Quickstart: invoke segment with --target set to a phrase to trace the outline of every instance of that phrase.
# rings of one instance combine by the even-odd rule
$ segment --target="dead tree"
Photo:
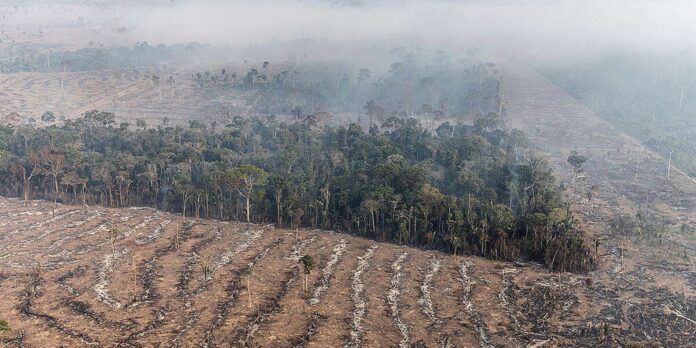
[[[111,227],[108,231],[111,246],[112,250],[112,257],[115,257],[115,244],[119,237],[120,237],[121,233],[119,229],[115,227]]]

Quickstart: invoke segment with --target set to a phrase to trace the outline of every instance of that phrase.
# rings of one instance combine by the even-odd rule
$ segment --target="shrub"
[[[8,322],[4,320],[0,320],[0,332],[8,331],[12,330],[11,329]]]

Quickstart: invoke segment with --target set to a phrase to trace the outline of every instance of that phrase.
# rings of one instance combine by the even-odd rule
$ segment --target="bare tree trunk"
[[[248,196],[244,198],[246,198],[246,215],[247,225],[247,229],[249,229],[250,223],[250,197]]]
[[[209,212],[209,194],[206,190],[205,197],[205,214],[206,218],[208,218],[210,217]]]
[[[53,175],[54,179],[54,203],[52,213],[53,216],[55,216],[55,210],[57,206],[58,189],[57,176],[55,175]]]
[[[25,202],[29,200],[30,181],[26,179],[25,180],[23,187],[23,194],[24,200]]]
[[[247,288],[249,304],[249,307],[251,310],[252,306],[252,301],[251,290],[250,283],[251,273],[248,277],[247,275]]]
[[[185,196],[183,201],[183,205],[182,214],[185,221],[186,218],[186,209],[188,198],[189,197]]]
[[[135,253],[134,252],[132,258],[133,278],[133,300],[137,302],[137,266]]]
[[[175,249],[178,251],[180,247],[180,228],[178,224],[177,224],[176,228],[175,241]]]
[[[200,216],[200,194],[197,194],[196,199],[195,216],[197,218],[201,217]]]

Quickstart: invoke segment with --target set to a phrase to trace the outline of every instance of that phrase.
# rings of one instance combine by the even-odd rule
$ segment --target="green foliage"
[[[306,274],[310,274],[314,267],[314,261],[312,257],[308,255],[305,255],[299,259],[299,262],[302,263],[304,272]]]
[[[267,180],[268,174],[262,169],[252,165],[241,165],[240,167],[227,171],[225,175],[226,184],[231,188],[237,190],[245,197],[249,197],[254,195],[254,188],[265,185]]]
[[[579,173],[583,171],[582,165],[587,161],[587,157],[580,155],[578,155],[576,151],[573,151],[567,160],[573,167],[573,168],[576,173]]]
[[[0,332],[11,331],[11,329],[8,322],[4,320],[0,320]]]
[[[521,133],[466,125],[446,126],[442,137],[427,131],[414,119],[408,117],[369,134],[357,125],[318,128],[302,122],[290,123],[238,118],[218,131],[204,135],[199,128],[165,127],[135,129],[115,127],[110,113],[90,112],[84,118],[45,128],[21,127],[20,132],[0,127],[0,138],[7,139],[5,146],[8,155],[0,159],[0,194],[20,197],[25,186],[21,170],[9,170],[20,166],[30,173],[41,152],[60,155],[50,173],[39,171],[29,181],[31,198],[47,198],[55,189],[52,184],[57,180],[60,193],[57,198],[65,203],[96,204],[107,206],[147,206],[204,217],[276,223],[282,226],[334,229],[383,241],[510,260],[525,258],[543,261],[550,245],[577,232],[561,201],[555,180],[547,164],[528,149]],[[573,240],[562,245],[562,260],[570,260],[577,253],[587,253],[582,245]],[[554,260],[555,267],[577,270],[589,269],[591,265],[568,262],[560,265]]]
[[[610,227],[613,232],[626,236],[642,238],[657,238],[663,236],[667,231],[667,222],[662,218],[652,213],[646,212],[639,212],[634,216],[622,214],[615,215],[610,221]]]

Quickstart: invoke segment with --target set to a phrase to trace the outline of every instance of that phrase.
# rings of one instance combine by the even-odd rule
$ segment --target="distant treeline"
[[[582,271],[594,268],[595,256],[583,241],[566,204],[560,200],[558,185],[545,161],[531,154],[523,133],[503,131],[496,113],[481,118],[472,126],[443,123],[433,132],[426,131],[415,118],[388,117],[380,126],[373,126],[368,133],[355,124],[339,127],[321,127],[311,116],[294,123],[278,122],[273,116],[265,120],[236,118],[229,124],[214,131],[195,121],[188,127],[131,128],[126,124],[115,126],[113,114],[93,111],[83,118],[44,128],[24,127],[0,127],[0,193],[10,196],[56,200],[60,202],[114,207],[147,206],[197,217],[254,221],[292,228],[305,227],[332,229],[384,241],[505,260],[529,259],[539,261],[556,270]]]
[[[666,159],[671,157],[673,162],[691,176],[696,176],[696,105],[696,65],[690,57],[671,57],[633,53],[612,55],[604,59],[564,68],[545,69],[545,75],[582,102],[623,131],[637,138]]]
[[[209,70],[196,72],[191,75],[192,82],[207,93],[213,99],[242,95],[253,112],[262,114],[295,115],[299,120],[303,114],[321,112],[365,114],[370,120],[364,120],[364,124],[384,121],[389,114],[401,117],[418,117],[429,129],[444,119],[460,119],[465,116],[484,115],[491,110],[498,111],[499,85],[490,72],[494,65],[478,63],[465,59],[454,61],[442,52],[399,52],[386,71],[377,73],[367,68],[357,68],[338,62],[291,64],[265,61],[241,71],[223,67],[213,71]],[[375,103],[369,107],[365,105],[364,100],[371,100]],[[161,82],[166,83],[166,76]]]
[[[76,50],[52,50],[31,45],[12,45],[4,49],[0,55],[0,72],[5,73],[28,72],[70,72],[112,69],[124,69],[144,67],[154,67],[184,61],[189,61],[204,54],[215,54],[210,46],[193,43],[182,45],[172,45],[168,46],[162,45],[152,46],[145,42],[131,47],[117,47],[113,48],[89,47]]]

